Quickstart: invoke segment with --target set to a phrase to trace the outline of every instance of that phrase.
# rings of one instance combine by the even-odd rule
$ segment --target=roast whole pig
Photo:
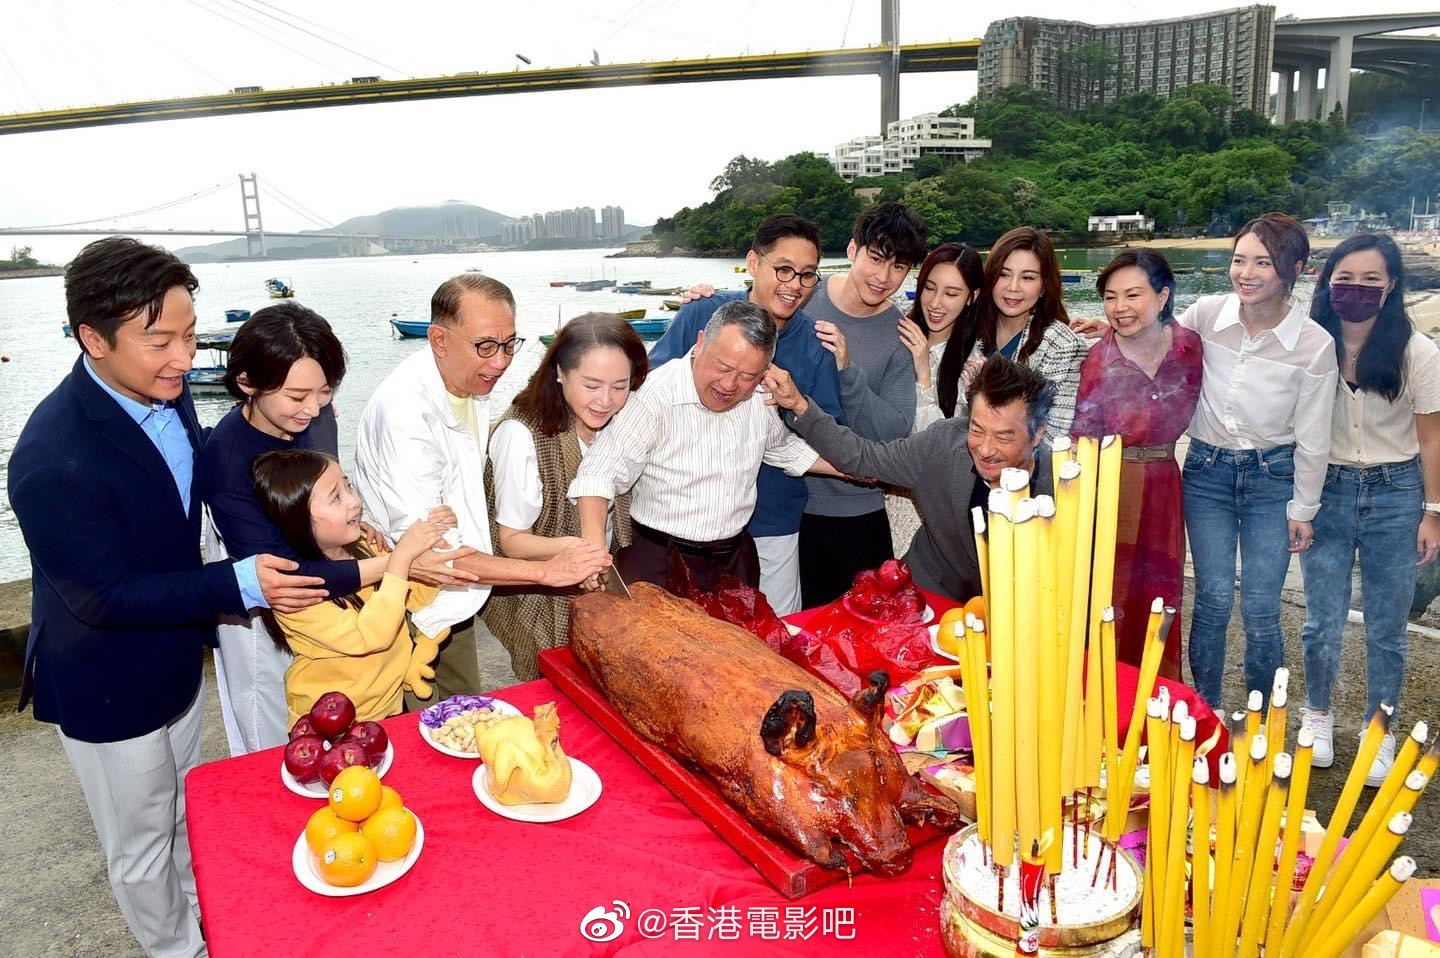
[[[601,691],[638,732],[674,756],[708,773],[723,795],[755,825],[821,865],[851,871],[847,848],[858,865],[888,877],[906,870],[913,856],[904,825],[929,821],[948,829],[958,824],[958,809],[950,800],[929,793],[908,774],[880,726],[887,677],[880,671],[850,701],[742,629],[707,616],[698,606],[644,582],[631,585],[632,599],[596,591],[572,602],[570,638],[575,656],[587,667]]]

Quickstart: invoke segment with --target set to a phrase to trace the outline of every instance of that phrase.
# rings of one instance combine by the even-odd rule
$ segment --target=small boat
[[[905,290],[905,299],[912,301],[916,298],[916,290]]]
[[[228,351],[235,333],[232,329],[219,332],[196,334],[196,349],[212,351],[210,365],[194,367],[186,373],[186,381],[193,394],[223,394],[227,392],[224,381],[226,366],[221,362],[224,353]]]
[[[287,282],[278,278],[270,278],[265,281],[265,287],[270,297],[278,299],[291,298],[295,297],[295,289]]]
[[[665,299],[659,308],[663,311],[678,311],[683,305],[682,301],[678,299]]]
[[[578,291],[594,291],[611,287],[616,286],[616,281],[612,279],[601,279],[578,282],[574,285],[574,289]]]
[[[639,295],[660,296],[673,296],[681,294],[685,292],[685,287],[677,287],[655,288],[651,287],[638,290]]]
[[[838,273],[847,272],[850,268],[851,263],[845,262],[841,263],[823,264],[818,267],[818,271],[822,273]]]
[[[663,336],[668,329],[672,320],[668,318],[642,319],[633,319],[627,320],[641,338],[647,341],[657,340]],[[548,346],[552,343],[556,337],[555,331],[539,335],[539,340],[543,345]]]
[[[651,288],[651,283],[648,279],[643,281],[634,281],[623,283],[614,284],[614,292],[633,294],[643,292]]]
[[[64,337],[69,338],[73,338],[72,329],[70,324],[66,323],[62,325],[62,332]]]
[[[401,320],[392,318],[389,322],[393,330],[401,338],[425,338],[431,325],[430,321],[415,321]]]
[[[1197,267],[1191,265],[1172,266],[1172,272],[1177,275],[1190,274],[1194,273]]]
[[[1077,284],[1081,282],[1083,278],[1089,275],[1089,271],[1081,269],[1060,269],[1062,283],[1071,284]]]
[[[483,273],[484,271],[477,267],[471,267],[465,269],[465,273]]]
[[[641,319],[645,318],[646,310],[643,308],[629,310],[619,311],[616,315],[627,321]]]
[[[550,281],[548,285],[552,288],[561,288],[573,286],[577,285],[577,281]]]
[[[1200,266],[1200,272],[1204,274],[1221,274],[1228,271],[1228,267],[1222,266]]]
[[[224,310],[225,319],[227,323],[242,323],[248,321],[251,316],[251,311],[247,309],[232,308]]]
[[[744,282],[744,286],[747,288],[752,288],[754,283],[754,279],[746,279]]]
[[[737,265],[733,267],[734,273],[741,274],[749,272],[745,265]]]

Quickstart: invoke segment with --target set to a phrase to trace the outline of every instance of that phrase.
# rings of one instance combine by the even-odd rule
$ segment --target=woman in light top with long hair
[[[1057,384],[1057,395],[1048,420],[1048,436],[1068,436],[1073,419],[1080,366],[1088,348],[1084,340],[1069,328],[1067,312],[1062,300],[1062,282],[1055,248],[1046,234],[1029,226],[1013,229],[1002,236],[992,248],[985,261],[985,289],[980,298],[977,313],[979,349],[983,357],[998,352],[1039,372]]]
[[[1352,570],[1359,556],[1366,642],[1367,718],[1382,703],[1398,706],[1408,644],[1406,615],[1414,593],[1417,565],[1429,564],[1440,552],[1440,351],[1430,338],[1416,331],[1406,313],[1404,264],[1398,246],[1386,235],[1362,234],[1348,237],[1332,251],[1320,275],[1309,313],[1331,336],[1341,378],[1334,395],[1328,466],[1314,529],[1314,545],[1301,555],[1307,611],[1303,639],[1307,704],[1302,717],[1315,734],[1314,765],[1327,768],[1333,761],[1331,694],[1341,664],[1341,640],[1351,596]],[[1395,738],[1387,733],[1369,771],[1368,785],[1379,786],[1394,763]]]
[[[1267,213],[1246,223],[1235,237],[1229,271],[1234,292],[1202,297],[1187,309],[1180,322],[1200,334],[1203,345],[1203,374],[1200,400],[1189,429],[1190,443],[1183,469],[1184,512],[1195,577],[1195,602],[1189,639],[1189,656],[1195,687],[1212,707],[1221,712],[1227,632],[1236,589],[1236,548],[1241,556],[1240,600],[1246,640],[1244,688],[1269,694],[1275,670],[1285,663],[1280,621],[1280,596],[1291,554],[1305,552],[1315,540],[1311,522],[1319,508],[1329,446],[1336,379],[1335,342],[1291,295],[1306,262],[1310,245],[1303,226],[1285,213]]]

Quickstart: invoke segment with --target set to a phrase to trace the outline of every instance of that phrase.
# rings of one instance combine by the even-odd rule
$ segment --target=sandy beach
[[[1425,291],[1416,294],[1407,304],[1407,309],[1416,329],[1433,337],[1440,336],[1440,292]]]

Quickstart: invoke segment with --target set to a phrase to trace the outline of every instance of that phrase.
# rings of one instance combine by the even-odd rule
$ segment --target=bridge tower
[[[258,181],[253,171],[250,175],[240,174],[239,179],[241,188],[247,249],[247,256],[254,258],[258,255],[263,257],[268,255],[260,208],[258,189]]]
[[[889,123],[899,120],[900,71],[899,26],[899,0],[881,0],[881,44],[890,48],[890,58],[881,69],[881,99],[880,136],[885,137]]]

